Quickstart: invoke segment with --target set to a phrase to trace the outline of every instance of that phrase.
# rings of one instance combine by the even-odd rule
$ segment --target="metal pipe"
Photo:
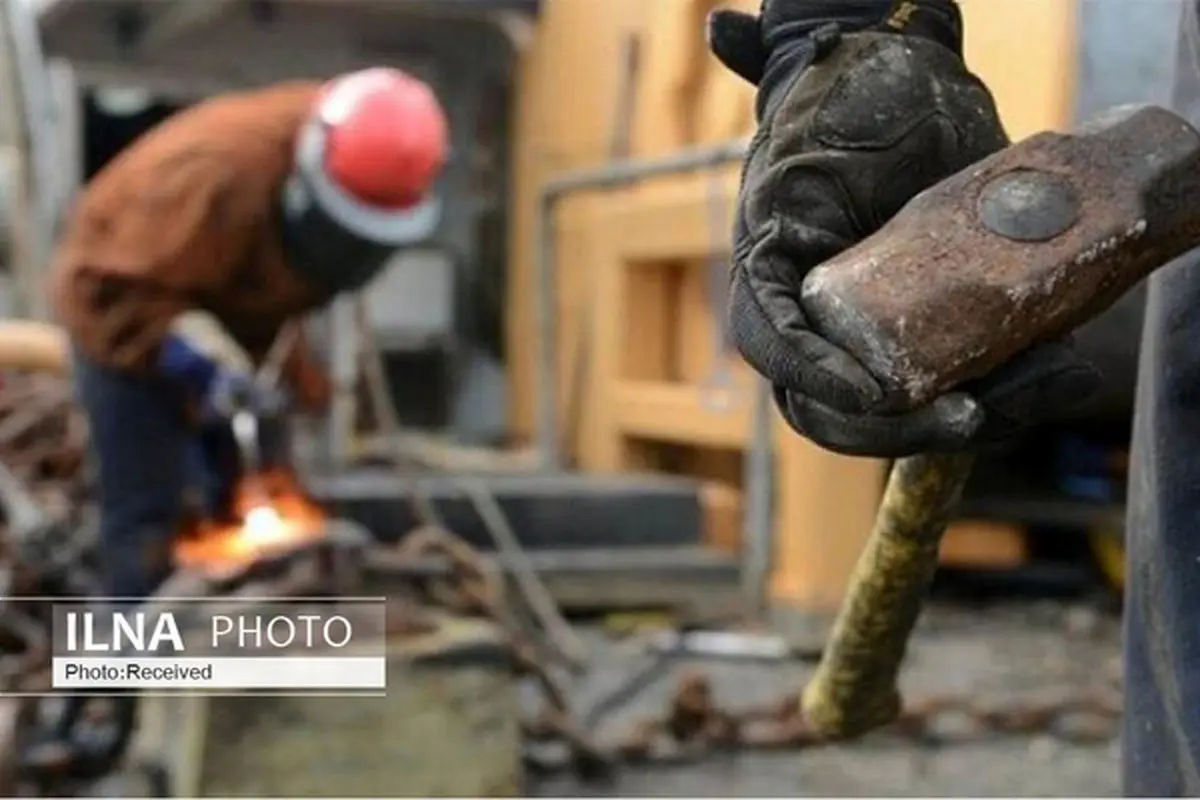
[[[0,69],[7,81],[3,89],[7,113],[16,135],[16,144],[20,154],[21,176],[17,207],[21,216],[12,234],[20,240],[13,266],[18,281],[20,310],[23,315],[41,321],[48,317],[46,297],[41,288],[53,241],[56,212],[52,120],[53,116],[47,69],[33,7],[24,3],[2,2],[0,6],[0,55],[6,62]]]
[[[774,467],[772,395],[769,383],[761,378],[756,378],[752,419],[752,438],[744,463],[744,482],[746,495],[740,565],[742,587],[747,621],[753,623],[765,622],[769,605],[767,585],[773,560],[773,504],[775,492]]]
[[[361,351],[357,341],[357,329],[353,296],[343,296],[333,300],[327,313],[329,321],[329,361],[334,392],[327,417],[326,444],[332,468],[343,468],[349,464],[354,446],[354,431],[356,407],[356,388],[361,366]]]
[[[593,168],[569,172],[548,182],[540,191],[535,242],[536,285],[539,342],[538,359],[537,412],[535,438],[540,464],[548,471],[560,470],[563,465],[558,425],[557,390],[558,386],[557,341],[557,234],[554,216],[559,199],[580,190],[615,188],[645,178],[700,171],[742,160],[748,151],[748,139],[739,139],[708,146],[687,149],[661,158],[621,160]]]

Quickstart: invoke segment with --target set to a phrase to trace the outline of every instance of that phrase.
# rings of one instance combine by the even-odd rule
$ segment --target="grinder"
[[[964,382],[984,376],[1031,345],[1058,339],[1102,312],[1154,270],[1200,244],[1200,134],[1181,117],[1156,106],[1126,106],[1108,112],[1073,134],[1042,133],[1016,143],[919,194],[875,234],[816,268],[806,277],[801,294],[802,309],[815,330],[856,357],[885,388],[881,414],[917,407]],[[833,738],[859,735],[896,719],[901,707],[895,678],[938,561],[939,544],[972,465],[971,453],[920,454],[895,462],[872,533],[858,562],[822,661],[803,696],[804,713],[818,732]]]
[[[290,432],[287,410],[279,385],[283,363],[294,346],[299,334],[298,323],[292,322],[284,326],[276,338],[261,367],[253,377],[253,390],[258,402],[250,396],[234,398],[235,406],[230,417],[230,426],[237,446],[240,463],[240,474],[250,492],[262,496],[255,499],[268,506],[271,498],[264,477],[273,470],[289,470],[291,465]],[[269,396],[273,401],[264,405],[260,400]]]

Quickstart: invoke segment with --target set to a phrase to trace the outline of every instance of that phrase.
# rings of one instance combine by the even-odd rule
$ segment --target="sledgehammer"
[[[1160,107],[1142,106],[1114,109],[1073,134],[1042,133],[1021,141],[948,178],[917,196],[878,232],[810,272],[800,299],[807,318],[820,333],[856,356],[885,388],[887,410],[917,407],[965,381],[985,375],[1031,345],[1060,338],[1103,311],[1154,270],[1200,243],[1200,134],[1184,120]],[[895,463],[873,530],[858,563],[818,670],[802,696],[804,715],[817,731],[831,738],[855,737],[894,720],[902,707],[896,681],[907,644],[937,565],[940,541],[971,467],[971,453],[919,454]]]

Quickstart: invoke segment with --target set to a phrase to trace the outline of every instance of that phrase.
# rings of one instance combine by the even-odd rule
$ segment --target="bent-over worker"
[[[888,416],[869,412],[881,389],[860,363],[807,326],[799,298],[806,272],[879,228],[917,193],[1004,145],[985,122],[994,99],[963,61],[963,25],[956,0],[764,0],[757,16],[722,10],[710,18],[709,45],[722,64],[757,86],[758,129],[746,160],[736,219],[730,310],[733,339],[747,362],[771,382],[780,412],[798,433],[835,452],[889,458],[969,447],[1006,437],[1069,411],[1098,388],[1099,376],[1065,341],[1035,347],[989,376],[909,413]],[[1125,716],[1122,771],[1125,793],[1138,796],[1196,796],[1200,790],[1200,540],[1200,253],[1194,251],[1151,276],[1136,398],[1126,538],[1128,553],[1125,622]],[[1185,0],[1172,106],[1200,124],[1200,0]],[[835,47],[856,47],[850,34],[868,30],[888,41],[862,48],[839,69],[819,68]]]
[[[375,68],[341,76],[327,83],[297,82],[213,98],[180,112],[137,139],[89,182],[74,208],[53,263],[53,300],[73,343],[78,394],[87,417],[99,473],[101,541],[107,592],[112,597],[141,598],[153,592],[170,569],[170,543],[182,521],[188,447],[201,422],[225,419],[234,397],[255,394],[249,373],[265,357],[283,324],[326,303],[337,293],[364,287],[396,249],[423,239],[435,229],[439,212],[431,191],[447,152],[447,124],[439,102],[426,84],[398,70]],[[299,341],[282,369],[283,383],[304,410],[318,411],[329,401],[329,383]]]

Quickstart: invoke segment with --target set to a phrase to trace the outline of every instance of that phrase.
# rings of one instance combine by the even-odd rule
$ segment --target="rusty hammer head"
[[[1072,134],[1042,133],[1016,143],[919,194],[878,232],[813,270],[804,281],[800,303],[813,328],[858,358],[882,385],[887,396],[879,411],[903,410],[921,405],[966,380],[982,377],[1029,346],[1063,336],[1101,312],[1151,272],[1200,243],[1200,134],[1179,116],[1156,106],[1116,108]]]

